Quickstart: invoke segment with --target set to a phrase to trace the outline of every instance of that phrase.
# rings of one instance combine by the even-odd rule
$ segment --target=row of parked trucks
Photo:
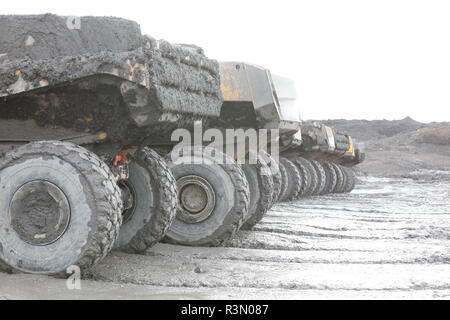
[[[86,269],[97,263],[114,248],[130,252],[142,252],[160,241],[188,246],[221,246],[240,229],[252,229],[275,203],[324,194],[349,192],[355,187],[355,176],[352,167],[365,159],[363,149],[349,136],[319,123],[301,121],[293,81],[270,73],[268,69],[241,62],[218,62],[207,57],[201,48],[191,45],[175,45],[143,35],[135,22],[114,18],[80,17],[74,25],[72,18],[48,14],[35,16],[0,16],[0,269],[31,273],[60,274],[73,265]],[[180,147],[180,136],[187,137],[192,140]],[[201,140],[195,137],[200,130]]]

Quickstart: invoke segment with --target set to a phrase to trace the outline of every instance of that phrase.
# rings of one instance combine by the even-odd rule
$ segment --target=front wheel
[[[324,169],[321,163],[315,160],[311,160],[311,163],[316,172],[317,182],[315,189],[312,191],[312,195],[321,195],[325,187],[326,181],[326,174]]]
[[[280,200],[281,201],[292,201],[298,199],[300,196],[302,188],[304,181],[303,183],[302,177],[297,166],[293,162],[288,159],[284,157],[280,157],[280,162],[285,169],[287,181],[285,181],[286,185],[285,190]]]
[[[213,149],[197,147],[199,148],[186,148],[183,152],[183,156],[179,159],[168,163],[177,182],[179,209],[176,217],[163,240],[168,243],[192,246],[219,246],[231,238],[239,230],[248,211],[249,200],[250,196],[248,183],[242,170],[233,160],[222,154],[218,157],[219,152]]]
[[[250,203],[248,213],[248,215],[244,217],[244,223],[241,229],[250,230],[261,221],[273,204],[275,191],[274,186],[273,172],[267,162],[262,155],[258,153],[256,159],[256,164],[242,164],[242,168],[249,184],[250,192]]]
[[[162,157],[158,155],[155,151],[146,147],[137,152],[134,156],[129,166],[129,178],[118,183],[126,200],[123,215],[123,222],[116,245],[116,247],[123,251],[135,253],[140,253],[153,246],[163,238],[175,218],[177,211],[177,198],[176,181],[170,169]]]
[[[349,193],[355,188],[356,182],[356,177],[354,172],[352,168],[350,167],[346,167],[341,165],[340,168],[343,170],[345,183],[344,182],[343,192],[345,193]]]
[[[336,181],[336,185],[333,191],[333,193],[341,193],[344,191],[345,181],[344,174],[342,170],[339,165],[332,163],[331,164],[335,172],[337,180]]]
[[[6,267],[27,273],[58,274],[66,271],[68,267],[75,265],[85,270],[98,262],[110,251],[116,239],[121,223],[122,202],[119,189],[109,168],[96,155],[81,147],[70,143],[55,141],[46,141],[27,144],[7,154],[0,162],[0,260]]]
[[[292,158],[291,157],[291,161],[296,164],[303,179],[303,183],[301,192],[301,196],[311,196],[316,188],[317,188],[318,180],[317,174],[315,169],[310,161],[304,158],[300,157]]]
[[[325,180],[325,186],[321,194],[328,194],[332,193],[335,188],[337,182],[337,178],[336,173],[331,163],[323,163],[322,165],[325,172],[326,179]]]

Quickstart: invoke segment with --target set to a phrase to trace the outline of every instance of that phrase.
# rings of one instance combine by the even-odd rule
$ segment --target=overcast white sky
[[[295,79],[299,95],[299,104],[303,119],[353,118],[366,119],[399,119],[410,116],[419,121],[450,121],[450,1],[424,0],[378,0],[374,1],[354,0],[313,0],[309,1],[289,0],[258,1],[238,0],[132,1],[98,0],[54,1],[48,0],[22,1],[3,1],[0,12],[4,14],[22,14],[53,13],[72,16],[93,15],[119,16],[140,22],[143,33],[172,42],[193,43],[204,47],[207,56],[221,60],[235,60],[251,62],[269,68],[274,72]]]

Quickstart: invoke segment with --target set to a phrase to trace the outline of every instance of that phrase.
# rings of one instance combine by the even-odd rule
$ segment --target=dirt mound
[[[341,119],[337,120],[329,120],[323,121],[325,124],[333,127],[340,131],[345,132],[362,141],[392,137],[398,134],[408,132],[413,132],[427,125],[419,122],[418,122],[409,117],[399,120],[390,121],[388,120],[375,120],[371,121],[365,120],[345,120]]]
[[[445,127],[429,128],[425,128],[418,131],[413,140],[418,143],[426,143],[440,145],[450,145],[450,126],[443,126]]]
[[[404,119],[391,121],[387,120],[328,120],[322,122],[340,131],[348,133],[358,141],[364,142],[366,153],[366,160],[357,167],[361,173],[380,176],[409,176],[413,173],[415,179],[424,180],[431,180],[441,179],[442,175],[436,175],[432,172],[446,171],[450,170],[450,135],[450,123],[420,123],[409,117]],[[421,174],[415,174],[418,170]]]
[[[75,56],[88,53],[92,54],[107,51],[119,52],[135,50],[143,43],[139,25],[135,22],[119,18],[105,17],[66,17],[49,14],[43,15],[11,16],[0,16],[0,54],[5,54],[9,60],[28,58],[34,60],[48,59],[65,56]]]

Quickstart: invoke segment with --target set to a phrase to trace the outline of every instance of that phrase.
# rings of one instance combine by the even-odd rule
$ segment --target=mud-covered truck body
[[[83,17],[79,18],[63,17],[49,14],[33,16],[0,16],[0,267],[28,272],[51,274],[64,273],[69,266],[75,265],[83,269],[97,263],[114,245],[130,252],[143,251],[163,237],[176,215],[178,203],[175,179],[165,160],[150,147],[158,147],[172,144],[171,133],[177,128],[191,128],[196,121],[207,122],[209,118],[219,116],[222,103],[218,63],[206,57],[200,48],[177,46],[142,35],[138,23],[116,18]]]
[[[303,143],[297,152],[303,156],[311,160],[317,160],[337,163],[348,166],[353,166],[362,162],[365,158],[364,145],[355,141],[350,135],[337,131],[334,129],[321,123],[312,121],[302,122],[302,131]]]
[[[293,82],[289,79],[274,75],[267,69],[251,64],[239,62],[220,62],[220,69],[221,89],[224,100],[221,110],[218,126],[237,128],[268,129],[266,130],[275,129],[279,131],[279,136],[280,148],[289,148],[295,145],[300,145],[301,141],[300,128],[300,118],[298,110],[293,105],[297,97],[297,93]]]
[[[353,138],[337,131],[330,127],[318,122],[306,121],[302,123],[301,133],[303,140],[302,145],[295,152],[310,159],[325,161],[337,161],[343,157],[350,158],[354,158],[355,156],[353,146]]]
[[[46,15],[41,16],[2,16],[0,20],[0,71],[2,75],[0,82],[0,107],[2,120],[32,120],[43,133],[33,134],[35,140],[48,136],[53,134],[55,127],[62,138],[70,139],[74,136],[100,135],[103,139],[115,144],[120,148],[139,143],[141,139],[151,136],[153,141],[167,142],[174,128],[191,125],[195,121],[219,116],[222,100],[219,84],[218,62],[209,59],[199,50],[190,50],[141,35],[139,25],[133,22],[112,18],[80,18],[79,29],[69,24],[71,18]],[[1,140],[30,141],[27,130],[11,130],[11,124],[0,132]]]

